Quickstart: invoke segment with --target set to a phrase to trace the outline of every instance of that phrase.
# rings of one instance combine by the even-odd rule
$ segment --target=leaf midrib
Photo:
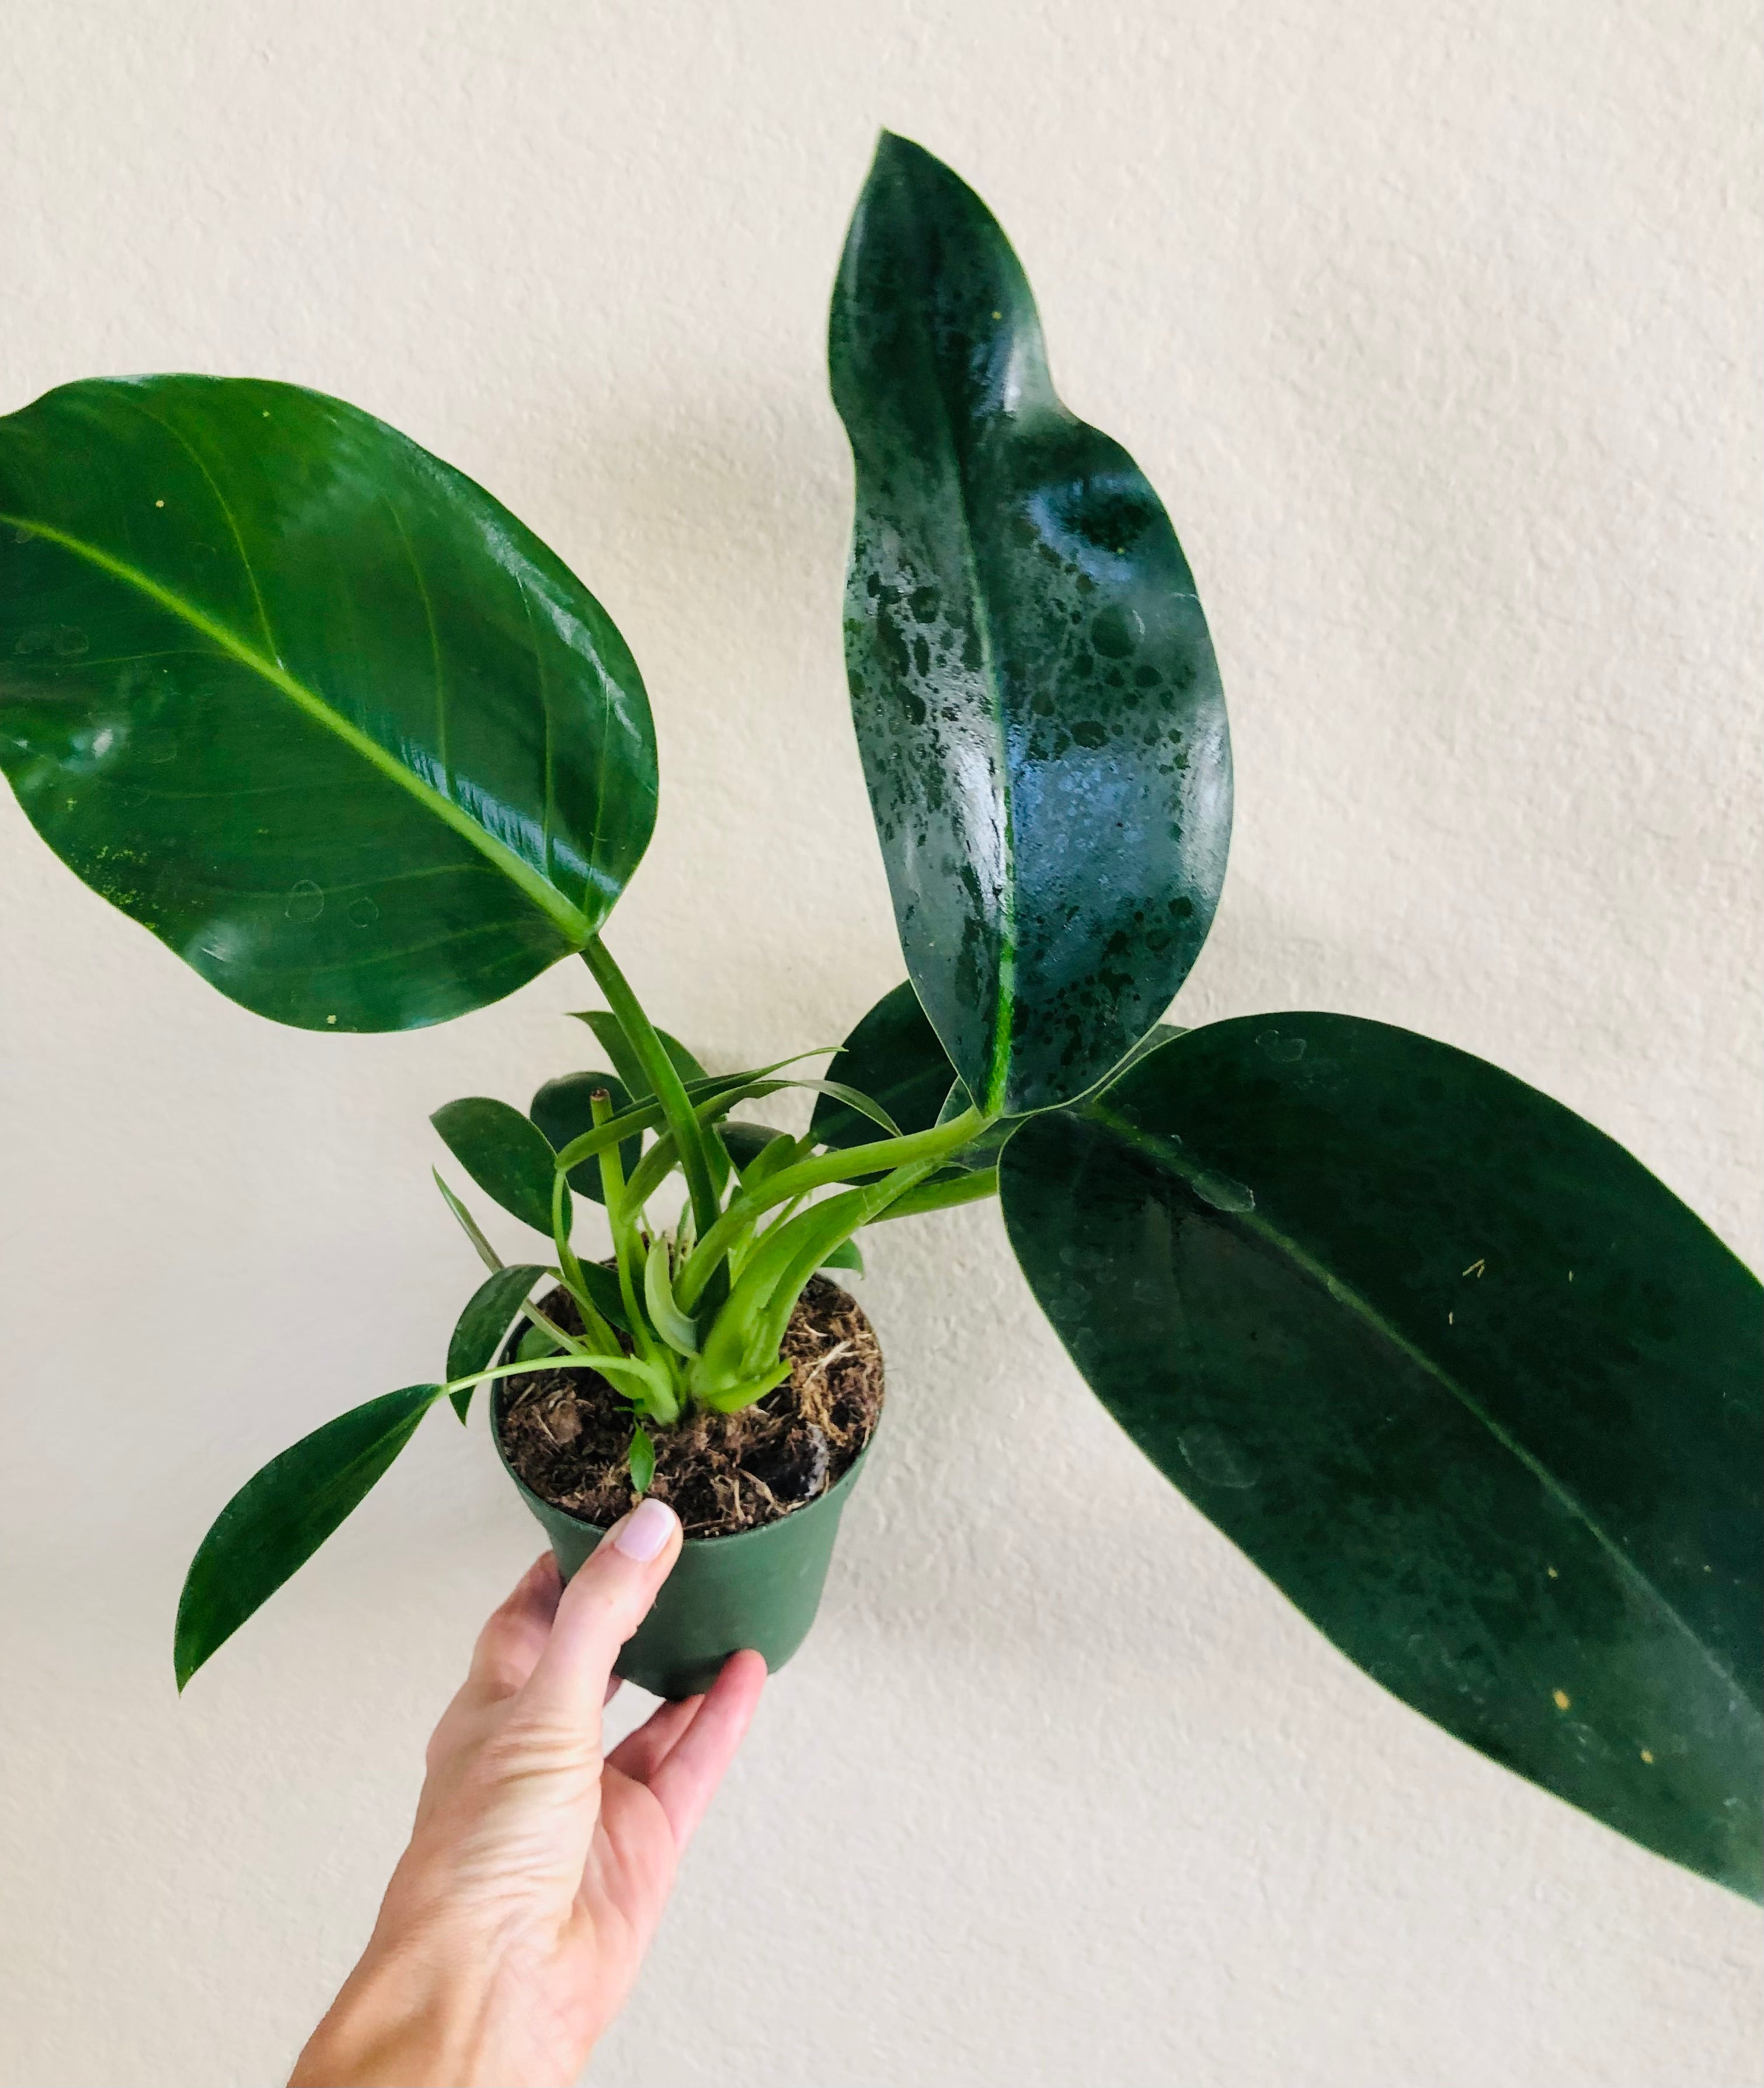
[[[179,595],[109,552],[50,524],[22,516],[0,513],[0,526],[11,526],[52,542],[157,604],[275,689],[481,853],[560,929],[572,947],[581,947],[594,932],[594,923],[523,859],[334,708],[323,697]]]
[[[1758,1710],[1732,1671],[1661,1590],[1591,1513],[1579,1497],[1488,1411],[1471,1391],[1416,1344],[1367,1299],[1257,1210],[1221,1213],[1248,1229],[1322,1286],[1331,1298],[1360,1318],[1365,1324],[1459,1401],[1498,1444],[1523,1465],[1586,1530],[1623,1577],[1638,1588],[1698,1650],[1711,1669],[1757,1719]],[[1211,1170],[1197,1165],[1163,1137],[1146,1131],[1101,1103],[1092,1103],[1083,1115],[1194,1187]]]

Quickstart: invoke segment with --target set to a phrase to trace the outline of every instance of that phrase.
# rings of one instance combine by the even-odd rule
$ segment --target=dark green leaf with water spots
[[[375,1398],[325,1424],[273,1459],[233,1495],[203,1538],[186,1577],[178,1607],[174,1640],[174,1671],[180,1691],[212,1654],[327,1539],[371,1489],[404,1446],[440,1389],[434,1384],[418,1384]]]
[[[448,1350],[446,1374],[450,1383],[490,1368],[514,1319],[545,1269],[536,1265],[510,1265],[492,1272],[467,1303],[455,1326]],[[468,1386],[450,1395],[452,1405],[462,1424],[468,1419],[474,1388]]]
[[[615,1115],[630,1107],[633,1099],[625,1084],[612,1073],[592,1071],[569,1074],[546,1083],[532,1097],[528,1115],[556,1152],[594,1128],[592,1103],[595,1092],[605,1091]],[[600,1204],[604,1201],[600,1160],[595,1156],[568,1170],[571,1187]],[[641,1134],[620,1142],[619,1149],[623,1176],[627,1182],[643,1157],[643,1141]]]
[[[537,1125],[511,1106],[493,1097],[473,1097],[455,1100],[432,1114],[431,1123],[474,1181],[507,1212],[549,1237],[553,1231],[553,1191],[555,1172],[555,1151]],[[566,1217],[569,1215],[569,1198],[564,1197]]]
[[[378,421],[331,398],[280,383],[180,375],[74,383],[0,421],[0,762],[37,832],[84,882],[152,931],[224,994],[261,1014],[305,1028],[382,1031],[437,1022],[498,999],[583,942],[604,919],[648,841],[656,795],[653,731],[638,670],[604,610],[551,552],[481,489]]]
[[[1619,1146],[1561,1106],[1481,1061],[1407,1032],[1335,1015],[1292,1014],[1231,1021],[1193,1032],[1157,1052],[1086,1107],[1031,1119],[1004,1151],[1001,1190],[1010,1238],[1035,1292],[1091,1385],[1147,1455],[1346,1653],[1396,1695],[1463,1739],[1639,1842],[1745,1893],[1759,1893],[1764,1435],[1760,1416],[1761,1293],[1756,1280],[1678,1200]]]
[[[1228,739],[1217,668],[1189,567],[1156,495],[1123,448],[1068,412],[1053,390],[1028,283],[996,220],[950,170],[915,145],[885,134],[854,216],[835,292],[829,342],[832,385],[856,463],[856,511],[846,610],[846,650],[853,712],[908,969],[953,1064],[989,1112],[1019,1113],[1073,1097],[1098,1081],[1160,1016],[1191,966],[1211,922],[1224,875],[1232,807]]]

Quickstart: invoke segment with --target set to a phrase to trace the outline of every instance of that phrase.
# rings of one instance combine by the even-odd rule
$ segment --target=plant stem
[[[621,1150],[617,1144],[604,1148],[598,1156],[603,1192],[621,1297],[634,1345],[646,1362],[664,1369],[671,1386],[674,1376],[672,1362],[651,1335],[639,1300],[636,1272],[639,1243],[636,1234],[635,1211],[626,1193]],[[680,1415],[677,1399],[669,1403],[651,1399],[647,1410],[659,1425],[671,1425]],[[611,1119],[610,1095],[601,1090],[591,1096],[591,1113],[597,1128]]]
[[[702,1238],[675,1281],[674,1295],[683,1310],[691,1311],[713,1271],[746,1225],[773,1204],[788,1202],[827,1183],[847,1180],[852,1174],[895,1170],[924,1161],[938,1161],[974,1140],[993,1119],[972,1108],[947,1123],[924,1132],[841,1150],[780,1169],[753,1191],[739,1193]]]
[[[565,1285],[575,1301],[587,1341],[598,1349],[616,1350],[620,1347],[615,1333],[593,1303],[569,1236],[572,1204],[567,1176],[560,1170],[553,1176],[553,1243],[559,1257],[559,1267]]]
[[[613,1374],[636,1376],[640,1367],[627,1355],[577,1354],[529,1358],[495,1367],[439,1385],[434,1398],[450,1397],[458,1392],[518,1374],[570,1367],[593,1368],[613,1383]],[[634,1395],[626,1394],[638,1404]]]
[[[582,948],[583,957],[637,1055],[675,1138],[701,1235],[710,1230],[717,1219],[719,1207],[705,1136],[678,1073],[630,986],[597,935]]]
[[[586,1353],[582,1338],[569,1333],[540,1308],[529,1302],[523,1303],[520,1311],[532,1325],[548,1333],[557,1341],[565,1350],[577,1353]],[[609,1341],[608,1346],[615,1348],[617,1345],[616,1339]]]
[[[904,1193],[869,1222],[873,1223],[952,1208],[996,1195],[999,1186],[996,1167],[970,1172],[959,1180],[924,1184]]]

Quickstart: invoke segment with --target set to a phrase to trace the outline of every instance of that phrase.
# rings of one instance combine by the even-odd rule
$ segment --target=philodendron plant
[[[433,1406],[536,1369],[597,1371],[629,1405],[631,1480],[641,1490],[666,1431],[770,1397],[798,1293],[867,1226],[996,1195],[1023,1276],[1086,1380],[1147,1454],[1344,1652],[1402,1700],[1496,1759],[1676,1861],[1754,1895],[1760,1880],[1760,1288],[1711,1232],[1621,1147],[1555,1102],[1450,1046],[1350,1015],[1282,1010],[1185,1030],[1161,1024],[1209,929],[1225,871],[1232,784],[1220,678],[1190,570],[1160,501],[1126,451],[1061,404],[1022,267],[977,196],[923,150],[885,135],[852,224],[831,306],[831,377],[856,460],[856,519],[844,620],[851,704],[909,976],[859,1020],[818,1081],[797,1061],[711,1076],[641,1009],[601,934],[651,836],[657,780],[650,717],[637,665],[603,608],[555,555],[480,488],[364,412],[288,384],[181,375],[71,383],[0,422],[0,756],[30,821],[70,868],[246,1009],[318,1032],[405,1029],[482,1008],[567,956],[583,958],[605,1006],[584,1016],[605,1064],[549,1082],[527,1109],[472,1097],[435,1114],[459,1171],[545,1244],[506,1266],[449,1181],[446,1196],[489,1268],[454,1330],[444,1376],[370,1399],[275,1459],[221,1513],[191,1567],[176,1631],[180,1685],[363,1498]],[[733,1108],[805,1084],[818,1096],[803,1136],[732,1120]],[[575,1243],[587,1200],[604,1205],[612,1252]]]

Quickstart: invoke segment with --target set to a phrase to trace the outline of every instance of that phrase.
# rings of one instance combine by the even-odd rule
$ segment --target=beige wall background
[[[298,379],[378,412],[489,486],[564,554],[619,619],[649,678],[663,753],[661,824],[611,939],[659,1016],[724,1066],[835,1036],[902,972],[844,700],[837,617],[849,477],[822,368],[825,304],[847,215],[882,122],[948,156],[1000,212],[1037,286],[1066,396],[1134,450],[1165,496],[1201,580],[1232,703],[1241,799],[1231,883],[1183,1016],[1339,1008],[1416,1027],[1494,1059],[1622,1138],[1755,1263],[1759,1246],[1760,32],[1741,0],[308,0],[307,5],[0,0],[0,411],[75,374],[183,367]],[[1130,1448],[1063,1359],[984,1208],[886,1230],[864,1293],[889,1348],[892,1415],[809,1651],[775,1683],[634,2002],[592,2072],[630,2088],[1001,2088],[1723,2084],[1756,2079],[1762,1953],[1756,1916],[1436,1734],[1346,1665]],[[320,1041],[237,1011],[62,871],[2,802],[5,1403],[1,2072],[20,2088],[274,2082],[362,1941],[415,1795],[421,1749],[481,1618],[537,1547],[484,1440],[434,1420],[355,1522],[177,1702],[169,1636],[182,1566],[220,1502],[266,1457],[341,1407],[431,1372],[475,1269],[429,1185],[429,1110],[459,1092],[527,1093],[581,1059],[579,967],[438,1033]]]

